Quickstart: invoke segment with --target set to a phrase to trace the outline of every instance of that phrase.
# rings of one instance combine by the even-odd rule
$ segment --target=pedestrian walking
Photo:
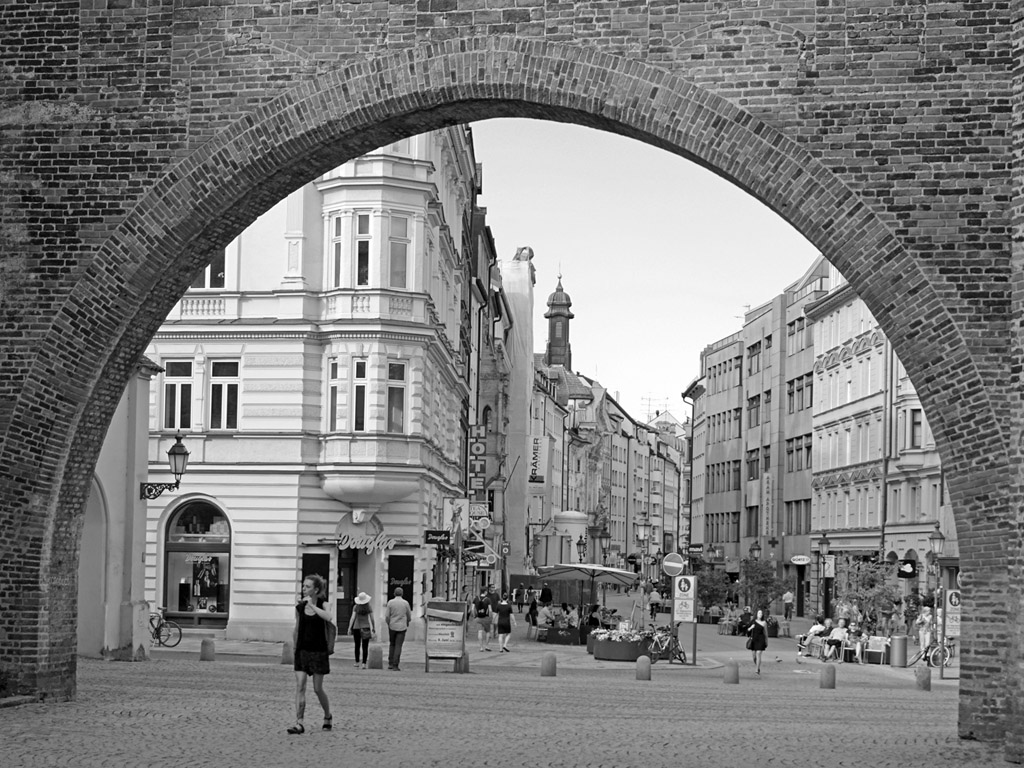
[[[296,679],[296,724],[286,729],[289,734],[297,735],[305,732],[304,721],[307,681],[312,676],[314,691],[324,712],[322,730],[331,730],[333,720],[327,695],[323,687],[323,677],[330,672],[327,639],[328,624],[333,624],[333,618],[326,608],[326,582],[321,576],[314,574],[303,579],[301,590],[302,598],[296,606],[296,620],[293,632],[294,668]]]
[[[367,665],[369,642],[376,633],[375,622],[370,605],[371,598],[366,592],[359,592],[354,600],[354,607],[348,625],[347,632],[353,637],[355,654],[355,667],[365,669]]]
[[[395,587],[393,598],[386,603],[385,610],[385,622],[389,631],[389,647],[388,670],[400,671],[400,660],[405,638],[412,616],[411,606],[403,597],[403,591],[402,587]]]
[[[508,594],[503,594],[495,609],[499,650],[499,652],[510,652],[508,645],[512,630],[516,624],[516,620],[511,605],[508,601]]]
[[[482,651],[490,651],[489,645],[491,632],[492,614],[492,607],[485,587],[474,602],[472,608],[478,631],[479,649]]]
[[[794,595],[791,590],[787,590],[784,594],[782,598],[784,609],[784,619],[787,621],[791,620],[793,614],[794,600]]]
[[[532,599],[530,603],[526,614],[528,626],[527,639],[537,634],[538,620],[539,611],[536,599]]]
[[[752,654],[752,659],[756,666],[756,674],[760,675],[762,655],[767,646],[767,623],[764,617],[764,610],[758,609],[752,622],[748,625],[747,630],[749,638],[747,642],[747,648],[751,650]]]
[[[522,614],[526,599],[526,594],[527,592],[524,585],[521,582],[514,593],[514,597],[518,612],[518,613]]]
[[[657,615],[660,610],[662,601],[661,595],[657,589],[652,589],[649,599],[650,616],[653,621]]]

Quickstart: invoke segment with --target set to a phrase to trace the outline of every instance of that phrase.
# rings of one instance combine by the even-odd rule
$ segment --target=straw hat
[[[364,592],[360,592],[356,597],[354,601],[356,605],[363,605],[369,603],[371,599],[369,595]]]

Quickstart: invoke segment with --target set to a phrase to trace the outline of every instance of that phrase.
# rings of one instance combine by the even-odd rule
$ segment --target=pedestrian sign
[[[678,576],[673,579],[673,591],[674,599],[673,622],[695,622],[696,584],[696,576],[688,575],[686,576]]]
[[[944,637],[959,637],[961,633],[961,592],[958,590],[950,590],[946,593],[945,606],[945,615],[944,613],[945,626]]]

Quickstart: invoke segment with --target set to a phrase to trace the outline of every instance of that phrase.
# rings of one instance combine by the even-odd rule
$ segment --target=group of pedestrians
[[[323,710],[322,730],[332,730],[333,720],[329,700],[323,685],[324,676],[330,673],[330,656],[335,650],[328,644],[332,628],[336,633],[336,625],[333,617],[326,607],[326,580],[314,573],[303,580],[301,589],[302,598],[296,606],[296,619],[293,631],[294,669],[296,677],[296,723],[286,729],[288,734],[297,735],[305,733],[304,720],[308,679],[312,679],[314,692]],[[412,616],[411,605],[404,599],[402,587],[395,587],[393,598],[384,606],[384,622],[389,634],[388,670],[400,671],[400,659],[405,638]],[[348,625],[348,633],[353,636],[355,652],[355,667],[366,669],[369,641],[376,636],[376,624],[370,604],[372,597],[361,591],[354,600],[355,604]]]
[[[503,593],[497,600],[493,599],[489,589],[485,587],[481,591],[479,596],[473,601],[471,609],[478,631],[479,651],[491,652],[490,643],[492,635],[497,636],[499,652],[511,652],[508,646],[512,631],[517,622],[510,603],[508,593]]]

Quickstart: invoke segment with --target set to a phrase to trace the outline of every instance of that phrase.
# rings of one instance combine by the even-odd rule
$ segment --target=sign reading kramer
[[[673,622],[695,622],[695,610],[697,586],[695,575],[677,576],[673,580],[674,589]]]

